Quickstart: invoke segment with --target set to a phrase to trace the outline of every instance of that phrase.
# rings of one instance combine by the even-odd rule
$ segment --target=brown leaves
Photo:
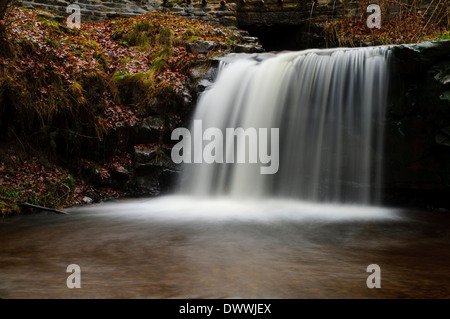
[[[8,164],[2,163],[3,168],[0,172],[0,180],[2,181],[0,189],[0,198],[15,202],[20,202],[20,201],[52,207],[61,205],[71,194],[74,180],[70,174],[62,170],[55,167],[43,165],[38,158],[32,158],[24,161],[19,159],[16,155],[12,155]],[[51,200],[50,196],[55,196]]]
[[[178,94],[183,91],[188,80],[190,66],[197,61],[205,59],[204,55],[193,54],[185,50],[187,40],[193,38],[223,42],[236,37],[235,32],[226,28],[200,21],[182,18],[176,15],[156,12],[130,19],[122,19],[110,22],[82,23],[80,29],[68,29],[64,23],[60,24],[35,15],[33,11],[16,8],[12,13],[14,23],[11,28],[10,39],[19,48],[17,58],[11,60],[0,56],[0,64],[9,68],[15,77],[22,77],[21,73],[33,84],[37,97],[42,105],[46,105],[56,88],[67,90],[73,83],[82,82],[83,78],[96,71],[100,70],[110,77],[120,70],[124,74],[147,73],[156,65],[152,70],[157,89],[159,84],[166,83]],[[129,109],[117,103],[112,98],[107,86],[103,94],[105,108],[104,117],[108,129],[132,123],[139,120]],[[151,42],[147,50],[117,42],[117,35],[129,32],[140,25],[152,27],[147,32],[157,32],[151,36],[155,43]],[[165,30],[169,35],[170,50],[166,54],[161,34]],[[57,78],[63,80],[62,86],[54,83]]]
[[[103,95],[104,100],[106,105],[104,113],[106,118],[105,119],[105,124],[107,129],[110,130],[116,127],[121,126],[130,126],[141,121],[132,111],[129,107],[122,105],[117,104],[113,99],[109,92],[105,91]]]
[[[339,45],[360,45],[364,42],[375,44],[391,44],[414,43],[420,41],[432,40],[436,35],[445,32],[445,26],[431,23],[427,25],[428,19],[421,13],[414,13],[408,12],[398,16],[387,16],[382,20],[381,29],[372,29],[368,28],[364,19],[359,19],[347,18],[325,23],[325,31],[333,40],[337,40]]]

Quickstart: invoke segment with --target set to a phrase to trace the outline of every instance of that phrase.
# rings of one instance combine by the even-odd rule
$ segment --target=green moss
[[[94,57],[96,60],[100,70],[105,71],[107,70],[108,66],[108,60],[104,53],[102,52],[96,52],[94,55]]]
[[[119,86],[126,85],[124,86],[130,85],[138,87],[144,89],[148,89],[152,86],[153,82],[153,72],[140,73],[130,74],[120,74],[120,72],[118,72],[116,76],[113,77],[112,84],[115,85]]]
[[[72,99],[78,103],[82,105],[87,103],[85,98],[83,94],[83,87],[78,82],[74,82],[70,87],[69,90]]]
[[[192,28],[187,28],[183,33],[182,35],[184,39],[188,39],[196,35],[196,34]]]
[[[20,209],[15,203],[9,202],[4,201],[0,199],[0,208],[1,216],[3,217],[7,217],[7,216],[20,213]]]
[[[156,37],[159,31],[160,27],[159,25],[151,23],[147,21],[136,21],[131,27],[127,28],[119,28],[118,30],[114,31],[112,35],[115,40],[131,45],[131,46],[146,47],[150,45],[154,45]]]
[[[154,70],[156,72],[161,72],[166,68],[167,62],[166,58],[162,57],[159,57],[153,62],[152,66],[152,70]]]
[[[38,21],[43,23],[47,29],[53,31],[57,32],[61,32],[60,27],[60,23],[59,23],[56,21],[47,19],[47,18],[42,17],[38,17],[37,20]]]
[[[190,36],[187,40],[186,42],[189,43],[195,42],[195,41],[199,40],[199,37],[197,36]]]
[[[39,185],[34,182],[30,175],[30,182],[24,182],[14,186],[10,189],[4,188],[0,189],[0,194],[3,198],[7,198],[11,200],[0,201],[3,205],[4,211],[14,211],[17,207],[16,203],[23,202],[46,207],[62,207],[64,206],[69,195],[74,191],[76,183],[75,179],[70,175],[64,174],[62,180],[47,180],[44,185]]]
[[[11,198],[13,199],[18,197],[19,195],[19,193],[17,189],[13,188],[14,189],[9,189],[5,187],[0,187],[0,195],[1,195],[5,197]]]
[[[112,33],[112,37],[119,43],[123,45],[129,45],[137,48],[142,51],[148,50],[149,48],[171,46],[173,45],[173,31],[169,28],[164,27],[159,23],[155,23],[150,21],[142,20],[135,21],[130,25],[124,21],[117,22],[118,28]]]
[[[450,31],[446,31],[440,34],[435,35],[435,37],[433,37],[437,40],[450,40]]]
[[[17,58],[17,54],[16,49],[12,42],[4,37],[0,35],[0,55],[10,59],[14,59]]]

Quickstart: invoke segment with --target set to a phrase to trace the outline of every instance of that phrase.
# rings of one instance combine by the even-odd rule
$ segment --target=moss
[[[10,59],[14,59],[17,58],[17,54],[16,49],[12,42],[9,40],[0,35],[0,55]]]
[[[187,28],[183,33],[182,35],[184,39],[188,39],[196,35],[195,31],[191,28]]]
[[[17,182],[13,184],[7,184],[0,187],[0,209],[3,215],[6,215],[20,211],[16,203],[24,202],[45,207],[61,208],[66,206],[72,204],[75,189],[77,182],[73,176],[65,171],[57,169],[54,165],[48,164],[36,158],[26,160],[22,160],[17,156],[13,156],[14,160],[7,161],[3,161],[1,167],[2,169],[0,173],[8,180],[16,180]]]
[[[151,94],[151,89],[154,83],[154,70],[145,73],[125,74],[120,70],[114,74],[110,82],[110,86],[118,103],[121,103],[127,105],[136,106],[142,103],[143,97],[147,96]]]
[[[76,101],[78,103],[82,105],[88,104],[83,94],[83,88],[80,83],[75,82],[70,86],[69,90],[72,99]]]
[[[161,24],[145,21],[138,21],[126,28],[120,27],[111,34],[116,41],[124,45],[129,45],[137,48],[142,51],[145,51],[154,47],[165,47],[173,45],[173,31],[169,28],[162,27]]]
[[[123,28],[118,28],[112,35],[114,39],[120,42],[128,44],[134,46],[140,47],[144,49],[155,44],[156,36],[159,33],[160,27],[158,24],[154,24],[147,21],[136,21],[129,29]]]
[[[104,53],[102,52],[96,52],[94,55],[94,57],[96,60],[100,70],[105,71],[108,69],[108,59]]]
[[[60,28],[60,23],[59,23],[56,21],[47,19],[47,18],[42,17],[38,17],[37,20],[38,21],[43,23],[47,29],[58,33],[62,32]]]
[[[450,31],[444,31],[446,32],[439,33],[435,35],[434,34],[434,39],[437,40],[450,40]]]
[[[10,215],[20,214],[20,209],[16,204],[12,202],[8,202],[0,199],[0,207],[1,217],[6,217]]]

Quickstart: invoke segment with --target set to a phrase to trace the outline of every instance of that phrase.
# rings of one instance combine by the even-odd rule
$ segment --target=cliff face
[[[386,201],[398,204],[425,204],[437,207],[450,207],[450,200],[447,195],[450,189],[450,41],[442,41],[408,45],[401,45],[393,48],[393,74],[390,86],[391,92],[391,97],[386,116],[385,131],[385,179],[384,184]]]

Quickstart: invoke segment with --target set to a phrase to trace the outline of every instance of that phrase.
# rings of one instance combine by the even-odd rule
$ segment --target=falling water
[[[311,35],[311,26],[312,20],[315,4],[314,0],[312,3],[310,14],[310,17],[308,27],[308,41],[311,39],[309,39]]]
[[[279,128],[279,171],[272,175],[260,175],[260,164],[187,164],[183,178],[182,189],[186,192],[207,197],[225,195],[237,198],[293,198],[311,201],[356,203],[365,204],[377,202],[379,197],[378,187],[381,181],[382,132],[379,125],[384,117],[387,91],[389,49],[382,47],[371,48],[312,50],[265,55],[241,55],[223,68],[212,87],[201,96],[194,115],[194,120],[202,120],[203,129],[214,127],[225,132],[226,128]],[[203,147],[209,143],[203,140]]]
[[[310,13],[310,20],[312,17],[315,5],[315,3],[313,0]]]

